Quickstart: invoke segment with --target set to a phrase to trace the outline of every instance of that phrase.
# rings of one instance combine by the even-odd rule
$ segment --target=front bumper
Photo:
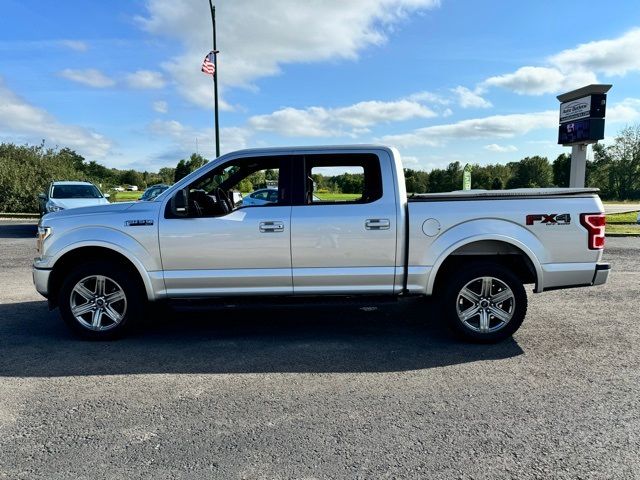
[[[52,271],[51,269],[40,269],[33,267],[32,270],[33,283],[37,291],[46,298],[48,298],[48,290],[49,278]]]

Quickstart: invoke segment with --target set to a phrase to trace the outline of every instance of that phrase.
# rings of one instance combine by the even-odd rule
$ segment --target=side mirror
[[[186,189],[181,189],[173,196],[170,202],[171,204],[171,210],[173,215],[179,217],[184,217],[188,216],[188,194]]]
[[[103,194],[103,195],[105,199],[109,199],[110,198],[110,194],[106,193],[107,194]]]
[[[46,200],[47,198],[45,194],[43,193],[39,193],[38,196],[39,199]]]

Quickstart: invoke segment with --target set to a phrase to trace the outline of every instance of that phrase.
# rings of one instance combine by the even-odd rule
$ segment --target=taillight
[[[580,223],[588,230],[588,249],[595,250],[603,249],[605,244],[605,227],[606,221],[604,213],[584,213],[580,215]]]

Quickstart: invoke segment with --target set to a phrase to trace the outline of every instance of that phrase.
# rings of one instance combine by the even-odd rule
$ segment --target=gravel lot
[[[607,286],[531,295],[528,318],[513,340],[490,346],[460,344],[442,327],[428,303],[412,302],[388,305],[372,310],[350,305],[308,309],[219,309],[208,313],[168,314],[142,332],[115,343],[94,343],[75,340],[32,287],[30,265],[34,252],[34,226],[0,221],[0,478],[18,479],[187,478],[346,478],[519,478],[640,478],[640,238],[610,238],[605,256],[615,268]]]

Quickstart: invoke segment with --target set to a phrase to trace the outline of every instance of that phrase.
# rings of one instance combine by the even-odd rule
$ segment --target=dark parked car
[[[158,184],[150,187],[146,189],[142,195],[139,200],[144,201],[150,201],[154,199],[163,192],[169,188],[169,185],[162,184]]]

